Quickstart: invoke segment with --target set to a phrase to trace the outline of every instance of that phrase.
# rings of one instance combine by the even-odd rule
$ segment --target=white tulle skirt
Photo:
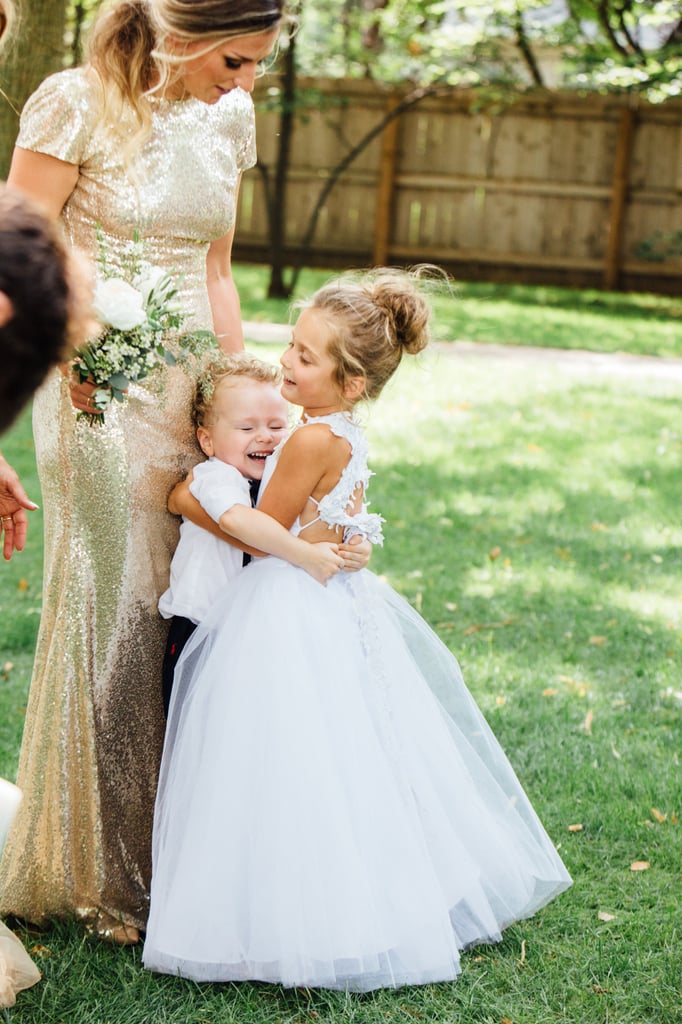
[[[501,749],[464,684],[455,658],[407,603],[370,572],[337,576],[325,589],[301,571],[271,557],[252,564],[219,602],[189,643],[177,669],[155,815],[151,908],[143,960],[146,968],[203,981],[253,980],[358,991],[452,979],[459,973],[459,951],[476,943],[498,940],[505,925],[531,915],[569,885],[571,880]]]

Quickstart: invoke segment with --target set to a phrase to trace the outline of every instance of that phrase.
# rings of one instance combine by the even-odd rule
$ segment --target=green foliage
[[[565,5],[549,4],[544,0],[383,0],[359,4],[330,0],[324,5],[301,1],[299,11],[301,30],[298,57],[302,73],[335,77],[372,77],[388,83],[440,84],[461,87],[502,87],[511,92],[536,84],[603,91],[627,89],[644,93],[653,102],[680,94],[680,10],[674,0],[575,0]]]
[[[642,372],[613,375],[605,360],[598,372],[502,353],[472,360],[437,350],[405,365],[367,417],[373,456],[372,507],[387,516],[386,545],[374,554],[374,566],[423,613],[458,657],[472,692],[488,718],[574,878],[574,887],[535,917],[510,928],[499,945],[480,947],[462,955],[463,974],[456,983],[358,995],[283,989],[265,984],[201,985],[142,971],[139,948],[115,949],[86,938],[78,924],[59,924],[42,934],[20,932],[45,977],[0,1018],[11,1024],[408,1024],[421,1021],[446,1024],[615,1024],[669,1024],[679,1016],[679,940],[682,912],[678,898],[681,794],[679,756],[682,743],[680,708],[682,528],[679,513],[682,437],[679,424],[680,378],[650,379]],[[0,569],[0,774],[13,776],[40,598],[40,532],[33,518],[27,551]],[[2,445],[36,497],[28,420],[26,415]],[[301,813],[301,829],[315,827],[309,814]],[[574,348],[586,343],[577,320]],[[644,872],[629,869],[637,861],[650,864]],[[275,359],[279,348],[258,348]]]
[[[669,259],[682,258],[682,231],[669,232],[655,232],[651,237],[640,242],[635,250],[635,254],[638,258],[654,262],[662,263]]]

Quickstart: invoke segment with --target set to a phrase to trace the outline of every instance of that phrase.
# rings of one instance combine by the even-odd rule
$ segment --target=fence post
[[[399,115],[387,122],[382,134],[381,158],[379,179],[377,189],[373,258],[373,266],[383,266],[387,262],[391,232],[391,218],[393,207],[393,199]],[[389,99],[387,108],[389,112],[398,105],[399,99],[393,94]]]
[[[624,215],[627,202],[635,114],[631,106],[625,106],[621,111],[618,130],[611,193],[611,200],[606,251],[606,260],[603,279],[603,286],[605,290],[617,289],[620,271]]]

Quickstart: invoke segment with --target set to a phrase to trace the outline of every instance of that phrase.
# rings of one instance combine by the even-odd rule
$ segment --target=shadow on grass
[[[660,320],[668,321],[672,317],[682,317],[682,303],[680,299],[645,293],[623,293],[592,290],[577,290],[543,286],[520,286],[489,283],[462,283],[456,285],[457,294],[462,298],[472,300],[507,302],[523,306],[540,307],[544,306],[576,312],[583,310],[609,317]]]

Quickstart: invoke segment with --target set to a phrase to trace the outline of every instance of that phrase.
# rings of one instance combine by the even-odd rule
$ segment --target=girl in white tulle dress
[[[155,813],[151,907],[143,961],[149,969],[202,981],[254,980],[357,991],[454,979],[460,971],[460,951],[474,944],[499,940],[503,927],[531,915],[570,885],[570,878],[504,754],[464,684],[455,658],[409,604],[370,571],[337,574],[323,587],[302,570],[271,556],[254,561],[222,596],[191,639],[177,667]],[[338,539],[357,533],[381,543],[381,517],[366,510],[367,443],[352,409],[362,398],[374,399],[406,353],[418,353],[427,342],[428,310],[414,283],[405,276],[386,273],[358,282],[343,280],[322,288],[301,313],[281,362],[284,372],[283,396],[304,410],[298,426],[270,458],[259,506],[309,541]],[[220,526],[239,537],[227,511]]]

